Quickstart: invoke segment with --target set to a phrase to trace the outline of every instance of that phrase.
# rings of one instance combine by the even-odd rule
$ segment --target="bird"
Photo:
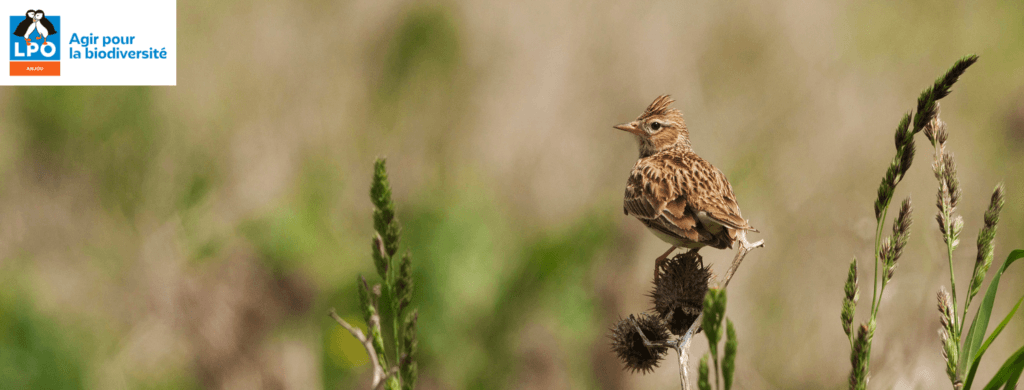
[[[670,254],[677,248],[687,248],[693,253],[706,246],[721,249],[731,248],[736,241],[747,247],[745,235],[747,231],[758,232],[742,215],[731,185],[722,172],[693,151],[689,138],[689,133],[680,111],[669,106],[675,101],[667,94],[656,98],[636,120],[614,126],[614,128],[633,134],[638,142],[639,156],[629,175],[626,186],[623,207],[624,213],[638,219],[657,237],[672,246],[655,260],[654,277],[658,278],[659,270]]]
[[[25,40],[27,45],[31,43],[30,39],[29,37],[31,33],[35,31],[35,9],[26,11],[25,19],[19,23],[13,32],[13,35],[23,37]]]
[[[45,17],[45,14],[43,10],[40,9],[35,11],[35,21],[38,26],[36,30],[42,38],[44,46],[47,42],[46,40],[48,35],[56,34],[57,32],[51,21]],[[40,37],[35,38],[40,40]]]

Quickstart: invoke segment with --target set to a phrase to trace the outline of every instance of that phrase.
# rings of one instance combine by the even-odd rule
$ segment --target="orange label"
[[[10,61],[10,76],[60,76],[60,61]]]

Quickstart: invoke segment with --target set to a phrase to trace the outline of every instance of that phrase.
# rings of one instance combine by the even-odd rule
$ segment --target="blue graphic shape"
[[[50,20],[57,32],[46,37],[47,45],[42,45],[43,40],[38,31],[33,31],[30,35],[31,44],[26,44],[25,38],[13,34],[18,25],[25,19],[25,15],[10,16],[8,35],[10,39],[10,61],[60,61],[61,48],[60,44],[62,29],[60,16],[51,16],[47,15],[46,19]]]

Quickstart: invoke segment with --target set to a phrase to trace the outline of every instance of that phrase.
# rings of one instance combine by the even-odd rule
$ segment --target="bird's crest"
[[[676,115],[681,116],[681,112],[679,110],[668,107],[675,101],[668,95],[661,95],[656,98],[646,109],[642,115],[636,120],[640,121],[655,116],[663,116]]]

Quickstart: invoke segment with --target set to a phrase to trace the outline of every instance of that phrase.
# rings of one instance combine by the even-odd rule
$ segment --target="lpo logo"
[[[22,16],[10,16],[10,76],[60,76],[60,71],[60,16],[47,16],[43,10],[29,10]]]

